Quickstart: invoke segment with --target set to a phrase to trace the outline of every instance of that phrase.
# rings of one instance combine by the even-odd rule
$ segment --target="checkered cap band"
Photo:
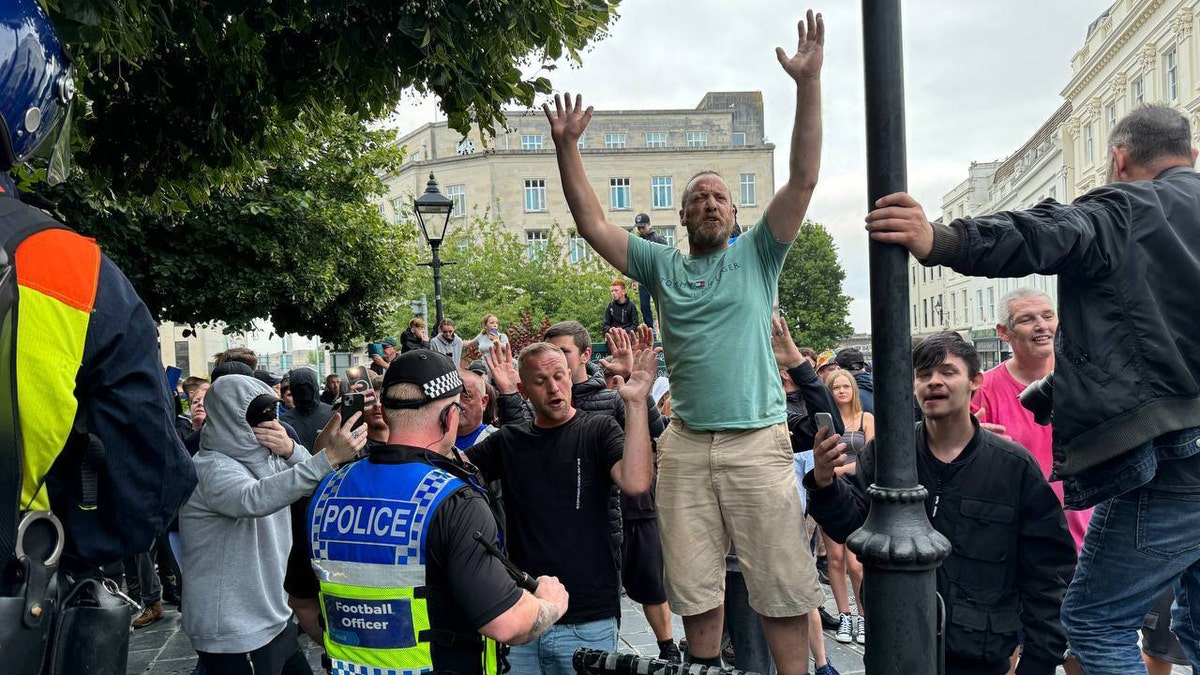
[[[435,400],[451,394],[455,393],[463,388],[463,383],[457,371],[450,371],[424,384],[422,388],[426,395],[431,399]]]

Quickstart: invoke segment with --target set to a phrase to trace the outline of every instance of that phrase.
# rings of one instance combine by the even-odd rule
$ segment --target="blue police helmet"
[[[46,13],[37,0],[3,0],[0,4],[0,169],[6,170],[24,162],[53,136],[67,116],[75,91],[72,65]],[[62,129],[68,135],[70,129]]]

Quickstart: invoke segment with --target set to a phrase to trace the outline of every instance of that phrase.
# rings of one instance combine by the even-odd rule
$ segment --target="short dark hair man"
[[[320,401],[331,406],[341,395],[341,377],[336,373],[331,373],[325,377],[324,388],[320,396]]]
[[[651,219],[647,213],[639,213],[635,218],[635,225],[638,236],[646,241],[662,245],[669,245],[665,237],[655,231],[651,225]],[[643,323],[653,329],[655,325],[651,303],[652,295],[647,285],[638,283],[639,303]]]
[[[621,382],[619,393],[626,404],[625,433],[611,416],[580,412],[571,401],[571,373],[561,348],[539,341],[525,348],[519,356],[519,372],[514,372],[508,344],[496,344],[485,358],[497,382],[520,379],[519,391],[531,401],[533,420],[504,426],[465,453],[488,480],[499,479],[503,487],[511,557],[518,566],[530,574],[555,574],[572,595],[571,608],[540,642],[512,648],[509,658],[513,672],[525,675],[572,673],[572,654],[579,647],[616,651],[618,619],[620,615],[619,576],[609,534],[609,494],[614,484],[630,495],[644,495],[650,488],[653,464],[645,401],[655,377],[655,354],[644,349],[635,356],[636,366],[629,380]]]
[[[927,487],[926,511],[934,527],[951,541],[954,550],[937,571],[937,588],[946,606],[946,674],[1006,674],[1021,631],[1026,635],[1017,673],[1053,675],[1067,647],[1058,611],[1075,562],[1075,549],[1058,501],[1034,459],[1024,448],[982,429],[970,413],[970,399],[982,382],[977,351],[955,333],[945,332],[928,337],[913,352],[914,394],[925,416],[917,429],[917,470],[919,483]],[[877,463],[873,440],[859,454],[855,473],[835,476],[845,445],[819,430],[814,455],[814,467],[805,477],[810,514],[835,541],[842,542],[865,521],[869,505],[868,488],[874,482]]]
[[[314,568],[319,578],[326,626],[325,647],[335,672],[365,672],[402,663],[415,671],[433,670],[475,675],[494,672],[495,646],[479,637],[516,644],[536,639],[567,611],[568,595],[555,577],[539,576],[537,594],[518,589],[501,564],[475,537],[497,543],[497,529],[482,490],[469,474],[449,458],[462,408],[458,398],[463,386],[454,363],[428,350],[414,350],[398,355],[384,375],[381,398],[390,431],[387,445],[371,449],[367,459],[344,468],[322,482],[307,513]]]
[[[1144,668],[1135,633],[1158,596],[1170,586],[1200,590],[1200,550],[1193,534],[1200,530],[1200,509],[1179,506],[1200,500],[1200,317],[1192,294],[1200,285],[1200,175],[1193,170],[1196,157],[1187,117],[1167,105],[1140,106],[1112,128],[1109,137],[1109,184],[1087,193],[1068,206],[1045,200],[1033,208],[930,225],[920,205],[904,192],[881,198],[867,220],[872,239],[903,245],[925,265],[944,264],[965,275],[1018,278],[1033,273],[1058,274],[1059,322],[1053,383],[1054,478],[1062,478],[1067,508],[1079,509],[1096,505],[1078,566],[1062,610],[1072,649],[1089,675],[1136,672]],[[1200,605],[1185,594],[1178,596],[1176,631],[1192,663],[1200,663]]]

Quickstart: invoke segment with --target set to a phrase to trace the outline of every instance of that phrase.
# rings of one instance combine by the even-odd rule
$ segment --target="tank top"
[[[858,430],[854,431],[845,431],[841,438],[841,442],[846,444],[846,448],[844,452],[844,463],[849,463],[856,462],[859,454],[866,445],[866,437],[863,428],[864,415],[860,414]]]

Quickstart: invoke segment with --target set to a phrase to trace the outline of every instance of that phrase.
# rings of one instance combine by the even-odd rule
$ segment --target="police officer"
[[[48,177],[61,179],[70,149],[58,139],[69,138],[75,71],[45,12],[36,0],[7,0],[0,4],[0,570],[0,659],[4,672],[25,675],[42,671],[51,626],[77,603],[93,603],[88,622],[64,622],[55,635],[57,670],[70,669],[75,657],[95,659],[86,666],[105,673],[125,666],[130,608],[116,601],[115,585],[91,578],[99,567],[148,550],[196,486],[196,474],[173,426],[174,411],[160,361],[155,323],[126,278],[91,239],[77,235],[45,213],[18,200],[8,171],[28,161],[39,148],[53,148]],[[71,632],[70,627],[86,623],[104,649]],[[105,635],[101,629],[107,609],[113,609],[114,635]],[[66,600],[59,606],[57,587]]]
[[[367,459],[341,469],[327,477],[314,494],[307,518],[314,570],[319,578],[326,650],[333,672],[406,671],[468,675],[498,672],[504,649],[496,643],[524,644],[538,637],[566,613],[568,594],[556,577],[540,576],[535,594],[520,589],[484,543],[498,545],[498,529],[477,479],[450,458],[462,409],[458,396],[464,387],[454,364],[443,355],[422,349],[399,354],[384,373],[382,402],[389,426],[388,445],[372,450]]]

